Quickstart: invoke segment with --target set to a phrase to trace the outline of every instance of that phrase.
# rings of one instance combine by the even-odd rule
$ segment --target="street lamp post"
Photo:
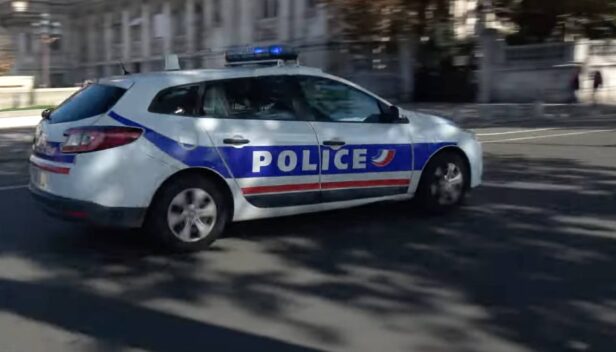
[[[59,39],[62,33],[61,23],[56,21],[51,21],[51,17],[49,13],[43,13],[40,20],[31,24],[35,28],[35,32],[39,37],[41,45],[41,80],[40,87],[50,87],[50,48],[51,44]]]

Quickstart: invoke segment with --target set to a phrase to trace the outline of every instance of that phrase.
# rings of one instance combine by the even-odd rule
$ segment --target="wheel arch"
[[[230,215],[230,219],[232,219],[234,214],[234,201],[233,194],[228,184],[223,176],[217,172],[209,168],[201,167],[191,167],[176,172],[168,177],[159,185],[150,202],[148,209],[151,208],[152,203],[155,201],[165,187],[178,178],[194,175],[206,178],[216,184],[222,191],[225,197],[225,200],[229,207]]]
[[[469,187],[470,189],[472,173],[470,160],[467,155],[462,148],[456,145],[449,145],[451,146],[446,146],[439,149],[430,156],[424,165],[422,169],[422,174],[420,180],[420,185],[425,176],[423,172],[430,163],[438,156],[443,154],[450,153],[455,154],[461,157],[465,164],[466,168],[466,172],[465,187],[468,191]]]

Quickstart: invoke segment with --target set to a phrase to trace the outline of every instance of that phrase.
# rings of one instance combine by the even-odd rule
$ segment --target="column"
[[[203,8],[202,14],[203,18],[203,27],[205,32],[200,34],[200,37],[202,41],[202,49],[206,51],[210,49],[208,43],[209,45],[209,40],[208,36],[210,35],[212,27],[213,9],[211,4],[211,0],[201,0]],[[202,58],[202,67],[207,68],[209,63],[208,58],[210,57],[206,53]]]
[[[130,9],[123,9],[121,13],[122,19],[122,57],[125,64],[130,60],[131,47],[130,28]]]
[[[290,0],[279,0],[278,2],[279,6],[278,11],[278,36],[277,34],[278,41],[283,42],[290,40],[290,34],[289,18],[291,15],[291,11]]]
[[[113,60],[113,28],[112,29],[113,21],[113,12],[105,12],[103,19],[104,32],[103,35],[103,40],[105,60],[108,62]]]
[[[195,36],[196,32],[195,23],[195,0],[185,0],[185,22],[186,44],[186,51],[191,54],[195,52]]]
[[[97,46],[100,42],[97,37],[98,34],[96,28],[97,20],[97,16],[88,16],[86,26],[85,28],[87,32],[83,34],[87,36],[86,37],[88,42],[87,47],[87,61],[92,63],[101,60],[98,56],[98,50]]]
[[[478,103],[487,103],[491,102],[492,84],[492,78],[494,49],[496,44],[494,31],[484,30],[480,37],[480,46],[482,54],[483,54],[479,64],[479,76]]]
[[[414,92],[414,81],[415,55],[415,47],[416,41],[414,37],[404,36],[398,39],[399,61],[399,65],[401,80],[401,86],[400,99],[404,102],[409,102],[413,100]]]
[[[241,0],[241,7],[240,34],[240,44],[249,45],[253,42],[254,29],[255,23],[255,0]]]
[[[141,42],[142,46],[141,51],[141,56],[145,59],[142,63],[142,72],[146,72],[150,71],[149,60],[151,56],[151,40],[152,36],[151,29],[151,11],[149,3],[142,3],[141,8],[141,15],[142,19],[141,24]]]
[[[171,24],[171,5],[169,1],[164,1],[162,9],[164,20],[164,26],[163,49],[163,55],[169,55],[172,50],[172,46],[173,30]]]
[[[223,21],[222,25],[225,33],[222,45],[220,46],[228,46],[233,45],[237,43],[237,36],[238,32],[236,18],[236,13],[237,5],[236,0],[224,0],[220,1],[222,20]],[[222,43],[216,43],[220,45]]]

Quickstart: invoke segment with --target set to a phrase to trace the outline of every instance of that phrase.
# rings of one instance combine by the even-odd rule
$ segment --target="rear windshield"
[[[125,89],[113,86],[94,84],[86,87],[73,95],[59,106],[51,115],[51,123],[59,123],[76,121],[103,114],[109,111],[123,95],[127,91]]]

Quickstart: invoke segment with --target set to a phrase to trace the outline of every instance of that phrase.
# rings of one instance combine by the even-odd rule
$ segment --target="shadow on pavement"
[[[141,307],[140,303],[162,298],[198,306],[213,298],[226,300],[254,316],[285,322],[318,344],[341,348],[346,340],[336,331],[295,313],[294,304],[301,299],[317,299],[339,307],[352,308],[373,318],[376,324],[401,319],[402,323],[389,328],[422,341],[417,350],[496,351],[499,343],[511,350],[562,351],[612,351],[616,326],[616,228],[615,168],[593,167],[562,159],[527,159],[514,155],[487,158],[487,185],[475,192],[465,208],[443,217],[423,217],[403,203],[385,203],[345,211],[236,224],[211,252],[188,255],[161,256],[152,253],[145,238],[117,233],[61,233],[41,239],[44,243],[31,248],[14,227],[6,237],[15,243],[0,242],[0,255],[16,255],[34,262],[56,275],[50,280],[26,282],[0,280],[0,309],[88,335],[104,343],[112,342],[156,351],[201,349],[215,346],[214,350],[240,350],[249,345],[256,350],[303,350],[285,343],[225,329]],[[238,244],[273,259],[279,267],[261,270],[221,266],[215,262],[232,254]],[[121,288],[118,299],[107,299],[80,286],[82,280],[109,279]]]
[[[170,314],[149,309],[75,289],[54,284],[31,283],[0,279],[0,296],[11,298],[0,300],[0,309],[71,331],[89,335],[105,342],[106,347],[116,346],[115,350],[125,346],[153,351],[204,351],[208,350],[221,351],[245,351],[249,350],[305,352],[318,350],[298,346],[288,343],[220,327]]]

